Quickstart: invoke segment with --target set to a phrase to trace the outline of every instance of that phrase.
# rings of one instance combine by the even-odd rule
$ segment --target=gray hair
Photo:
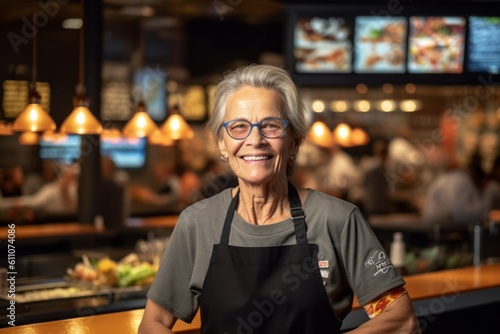
[[[287,129],[291,130],[292,137],[302,143],[307,134],[308,128],[306,121],[306,115],[307,111],[302,101],[299,96],[298,91],[288,72],[278,67],[267,65],[253,65],[240,68],[226,74],[218,85],[214,97],[213,112],[207,124],[216,139],[220,138],[222,125],[226,111],[227,101],[230,95],[234,93],[241,88],[248,86],[258,88],[264,88],[275,91],[282,99],[284,103],[283,113],[290,123]]]

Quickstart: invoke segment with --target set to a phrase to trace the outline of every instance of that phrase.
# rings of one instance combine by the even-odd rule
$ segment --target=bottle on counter
[[[406,275],[409,273],[406,269],[406,248],[405,243],[403,239],[403,235],[400,231],[393,234],[393,240],[390,246],[390,259],[394,267],[399,271],[401,275]]]

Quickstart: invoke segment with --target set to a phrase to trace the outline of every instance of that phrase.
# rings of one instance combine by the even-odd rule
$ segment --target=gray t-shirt
[[[318,260],[326,291],[335,314],[341,321],[351,310],[354,291],[361,306],[389,289],[405,284],[404,280],[392,266],[386,253],[356,206],[347,202],[311,189],[303,205],[306,217],[308,242],[319,245]],[[148,293],[147,297],[171,312],[175,316],[183,321],[190,322],[198,309],[203,283],[210,261],[213,245],[219,243],[224,221],[231,198],[231,190],[227,189],[219,194],[196,203],[184,210],[180,216],[161,262],[160,268]],[[270,225],[253,225],[246,222],[235,212],[231,228],[229,244],[237,246],[254,247],[288,245],[296,243],[293,224],[290,219]]]

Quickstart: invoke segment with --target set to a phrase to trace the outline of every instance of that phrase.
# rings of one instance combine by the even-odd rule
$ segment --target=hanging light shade
[[[192,129],[179,113],[179,109],[176,104],[170,111],[170,115],[160,129],[163,134],[174,140],[191,139],[194,137],[194,133]]]
[[[37,145],[39,142],[39,134],[35,132],[29,131],[25,131],[27,132],[24,132],[19,136],[18,141],[21,145]]]
[[[330,130],[327,126],[323,121],[318,120],[313,123],[311,127],[307,136],[307,140],[319,146],[329,148],[331,145],[331,135]]]
[[[0,136],[6,136],[13,135],[12,126],[12,124],[10,123],[5,123],[4,121],[0,121]]]
[[[152,145],[165,146],[172,146],[174,145],[174,141],[166,135],[161,132],[160,129],[158,129],[152,133],[148,138],[148,143]]]
[[[335,128],[333,132],[333,137],[336,143],[341,146],[347,147],[352,146],[351,139],[351,133],[352,131],[350,126],[345,123],[339,123]]]
[[[50,115],[43,109],[40,103],[40,96],[34,87],[35,85],[32,81],[28,100],[28,104],[24,111],[16,118],[12,126],[12,130],[18,132],[30,131],[35,132],[42,132],[48,130],[56,130],[56,125],[54,121]]]
[[[77,94],[74,100],[75,107],[68,117],[65,119],[60,128],[60,133],[73,134],[100,134],[103,129],[101,124],[88,108],[89,102],[85,95],[85,87],[80,83],[77,87]]]
[[[151,119],[149,115],[146,111],[145,105],[143,101],[139,101],[137,105],[136,110],[132,118],[128,121],[123,129],[123,133],[124,137],[129,138],[139,138],[146,137],[150,135],[159,129],[155,122]]]
[[[351,142],[353,146],[361,146],[369,144],[370,138],[367,132],[361,128],[353,128],[351,134]]]

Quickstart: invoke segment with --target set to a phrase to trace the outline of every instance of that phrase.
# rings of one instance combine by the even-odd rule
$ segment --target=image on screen
[[[70,164],[79,159],[81,154],[81,139],[79,135],[67,135],[57,140],[46,140],[42,137],[39,143],[39,155],[41,159],[45,159],[63,162],[67,164]]]
[[[131,139],[121,138],[118,140],[101,140],[101,156],[108,156],[115,163],[116,167],[129,169],[140,168],[144,166],[146,158],[146,138],[139,138]]]
[[[134,73],[133,86],[133,95],[137,98],[143,97],[142,98],[146,106],[147,111],[151,118],[156,121],[162,121],[166,119],[166,74],[158,69],[148,67]]]
[[[379,17],[373,16],[367,17],[361,16],[356,18],[355,27],[354,52],[354,71],[361,73],[375,73],[379,72],[394,73],[403,73],[406,69],[406,59],[405,55],[406,49],[406,41],[407,21],[405,17]]]
[[[465,28],[465,17],[410,17],[410,30],[408,64],[408,71],[412,73],[462,73],[463,69]]]
[[[296,22],[294,30],[293,53],[295,61],[295,68],[297,72],[304,73],[343,73],[352,71],[352,29],[348,26],[343,18],[329,17],[330,18],[313,17],[300,19]]]
[[[500,69],[500,17],[485,17],[471,16],[469,20],[468,59],[468,70],[474,72],[478,72],[499,73]]]

